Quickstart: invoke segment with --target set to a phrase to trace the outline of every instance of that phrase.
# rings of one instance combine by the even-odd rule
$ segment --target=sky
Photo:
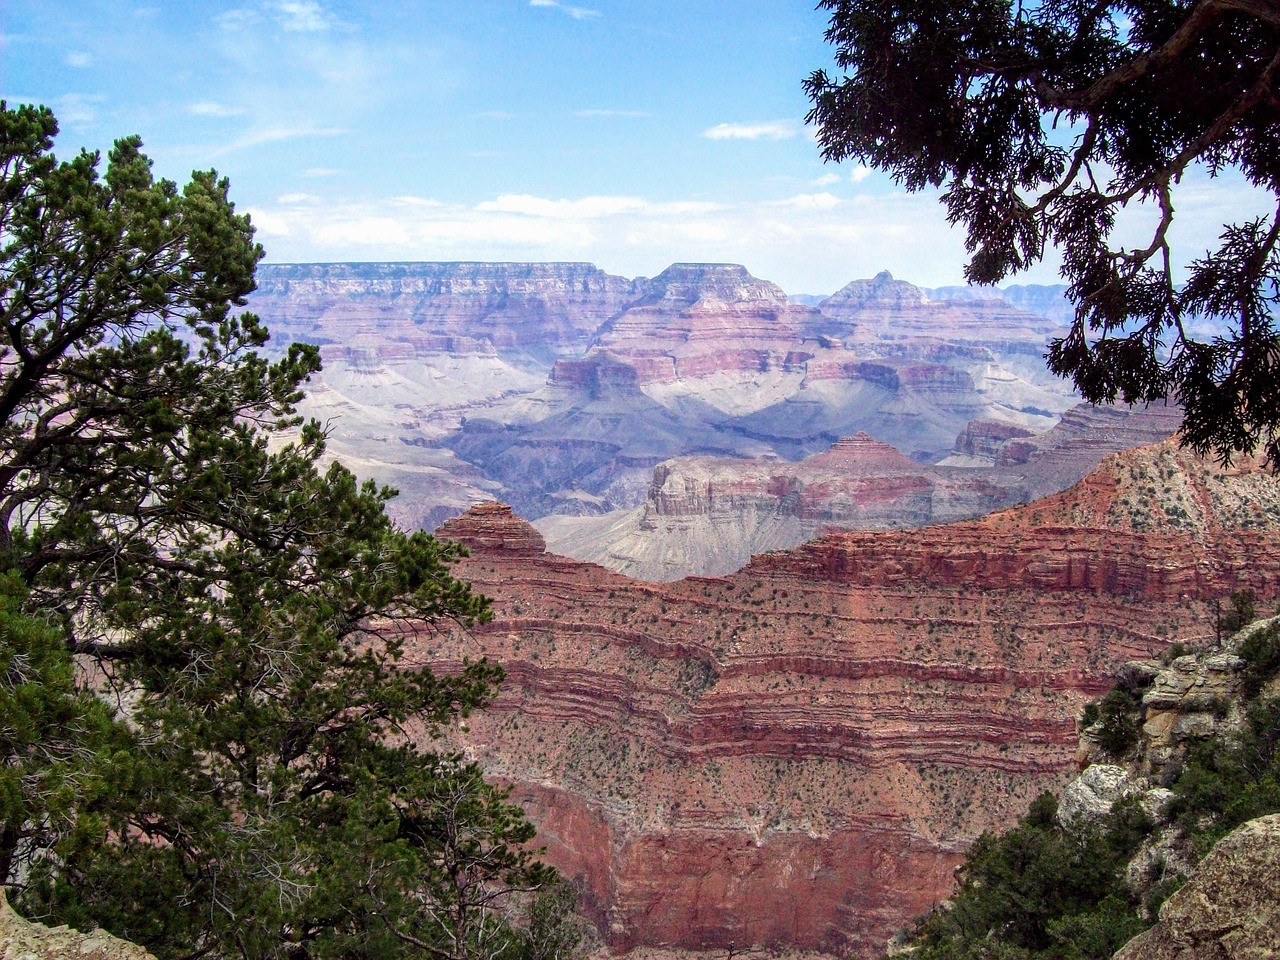
[[[948,225],[935,193],[906,194],[886,176],[853,163],[825,164],[804,117],[809,107],[801,82],[817,68],[831,68],[824,13],[810,0],[32,0],[0,0],[0,98],[50,105],[61,122],[58,155],[108,147],[117,136],[139,134],[158,174],[183,183],[193,169],[215,168],[229,179],[237,209],[250,213],[269,262],[372,260],[576,260],[625,276],[653,276],[675,261],[736,262],[794,294],[826,294],[883,270],[926,287],[963,283],[964,237]],[[1239,184],[1191,185],[1177,228],[1198,252],[1210,244],[1245,192]],[[1057,282],[1052,258],[1018,282]]]

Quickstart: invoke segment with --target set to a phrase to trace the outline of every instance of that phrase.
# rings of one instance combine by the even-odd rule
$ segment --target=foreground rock
[[[776,945],[872,957],[895,930],[948,895],[965,848],[982,830],[1005,826],[1043,789],[1060,788],[1071,778],[1080,707],[1106,690],[1119,666],[1164,650],[1169,638],[1212,635],[1215,600],[1247,586],[1267,603],[1280,596],[1280,484],[1259,469],[1221,470],[1166,445],[1115,457],[1071,491],[978,521],[912,531],[833,535],[799,549],[762,556],[734,576],[649,585],[558,556],[527,552],[536,534],[517,532],[518,519],[496,507],[472,512],[461,527],[473,553],[459,571],[495,600],[495,621],[466,633],[409,637],[409,654],[445,669],[485,654],[504,664],[509,677],[497,702],[451,736],[510,783],[537,823],[551,860],[581,884],[588,909],[615,950],[642,945],[704,949]],[[501,520],[502,536],[485,537],[485,516]]]
[[[1194,877],[1162,905],[1156,925],[1130,942],[1115,955],[1115,960],[1266,960],[1280,956],[1280,813],[1245,823],[1219,842],[1200,864]]]
[[[26,920],[13,911],[0,890],[0,960],[156,960],[151,954],[141,947],[100,930],[87,934],[62,926],[51,928]]]

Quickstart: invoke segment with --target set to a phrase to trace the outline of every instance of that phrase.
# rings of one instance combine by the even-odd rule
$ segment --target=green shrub
[[[1138,729],[1135,717],[1139,704],[1130,693],[1116,686],[1105,695],[1098,706],[1100,727],[1097,740],[1107,753],[1116,758],[1122,757],[1126,753],[1138,742]]]
[[[1245,588],[1237,591],[1231,595],[1230,600],[1231,609],[1220,618],[1220,629],[1223,635],[1232,635],[1255,620],[1255,595],[1253,590]]]
[[[1245,697],[1250,700],[1257,697],[1263,688],[1280,670],[1280,621],[1265,628],[1255,631],[1241,643],[1238,651],[1239,655],[1245,662],[1243,677]]]

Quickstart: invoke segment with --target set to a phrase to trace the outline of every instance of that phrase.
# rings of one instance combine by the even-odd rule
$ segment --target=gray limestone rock
[[[1092,764],[1066,787],[1058,808],[1058,820],[1067,831],[1088,822],[1099,820],[1109,812],[1116,802],[1138,791],[1140,787],[1129,775],[1123,767],[1106,764]]]
[[[1200,865],[1194,877],[1162,906],[1157,924],[1125,945],[1113,960],[1261,960],[1280,956],[1280,813],[1247,822],[1217,844]]]

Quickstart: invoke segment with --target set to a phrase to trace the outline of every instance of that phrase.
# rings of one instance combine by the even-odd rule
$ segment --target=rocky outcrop
[[[640,384],[672,384],[719,374],[761,374],[777,371],[801,375],[813,352],[802,349],[806,330],[816,315],[812,309],[792,304],[777,285],[754,277],[741,265],[676,263],[648,282],[646,293],[609,320],[598,332],[592,351],[582,360],[560,362],[553,373],[553,382],[571,384],[580,382],[603,363],[623,364],[634,370]]]
[[[645,292],[646,282],[611,275],[588,263],[411,262],[405,263],[262,264],[257,271],[258,286],[250,306],[268,320],[274,336],[328,345],[334,359],[348,357],[350,339],[359,332],[375,335],[379,353],[408,349],[423,353],[466,353],[482,350],[518,350],[549,357],[582,350],[606,320]]]
[[[826,332],[853,338],[855,342],[882,338],[891,339],[918,338],[963,340],[970,343],[1008,347],[1020,341],[1042,352],[1048,338],[1062,331],[1061,322],[1018,307],[994,291],[968,293],[945,299],[932,299],[921,289],[895,278],[886,270],[870,280],[856,280],[819,304],[818,309],[828,321]]]
[[[1215,598],[1248,585],[1269,603],[1280,595],[1277,480],[1255,470],[1229,473],[1168,447],[1116,457],[1073,491],[977,522],[907,532],[832,536],[807,547],[771,555],[730,576],[652,585],[550,554],[516,556],[477,545],[458,570],[494,599],[495,620],[462,634],[409,636],[409,655],[447,670],[483,654],[503,663],[509,677],[496,703],[448,737],[510,784],[537,824],[551,860],[580,884],[590,913],[613,948],[660,945],[705,949],[777,944],[858,956],[873,956],[894,929],[947,896],[964,849],[982,830],[1004,825],[1042,791],[1070,780],[1080,707],[1106,690],[1120,665],[1152,656],[1172,638],[1212,634]],[[1151,483],[1184,493],[1200,505],[1194,527],[1144,499]]]
[[[1280,956],[1280,813],[1245,823],[1219,842],[1198,867],[1195,876],[1162,905],[1157,924],[1131,941],[1115,955],[1115,960],[1260,960]]]
[[[795,463],[771,459],[685,457],[658,464],[644,506],[627,515],[608,514],[589,519],[545,518],[538,524],[554,550],[640,578],[657,581],[676,579],[687,574],[718,575],[740,569],[753,555],[798,545],[826,531],[896,529],[968,519],[1028,500],[1076,481],[1107,455],[1152,438],[1165,439],[1178,422],[1162,409],[1072,415],[1072,426],[1052,429],[1052,440],[1032,437],[1034,455],[1015,466],[988,457],[986,466],[924,466],[864,433],[838,441],[826,452]],[[976,450],[977,437],[986,437],[992,447],[1023,442],[1022,429],[980,420],[956,442]],[[1100,421],[1108,427],[1086,442],[1081,436]],[[1059,444],[1071,447],[1071,455],[1059,455]]]
[[[156,960],[151,954],[141,947],[115,937],[101,930],[85,933],[62,926],[52,928],[27,921],[12,910],[0,890],[0,960]]]
[[[1171,603],[1181,596],[1223,596],[1242,586],[1270,592],[1280,580],[1280,485],[1255,462],[1236,471],[1222,471],[1168,442],[1111,457],[1076,487],[1018,509],[1001,511],[981,520],[893,535],[872,532],[836,534],[789,552],[756,557],[743,573],[787,572],[796,577],[814,577],[854,585],[878,584],[895,577],[922,578],[938,584],[968,584],[984,590],[1017,586],[1046,591],[1114,593]]]
[[[957,439],[955,446],[956,453],[971,457],[994,461],[1009,440],[1034,436],[1034,431],[1018,425],[1001,421],[983,420],[975,420],[969,424]]]
[[[485,502],[474,505],[460,516],[447,520],[436,533],[442,538],[458,542],[471,549],[486,553],[495,552],[514,557],[523,556],[533,557],[544,553],[546,546],[543,537],[526,521],[513,515],[511,506],[498,502]]]

